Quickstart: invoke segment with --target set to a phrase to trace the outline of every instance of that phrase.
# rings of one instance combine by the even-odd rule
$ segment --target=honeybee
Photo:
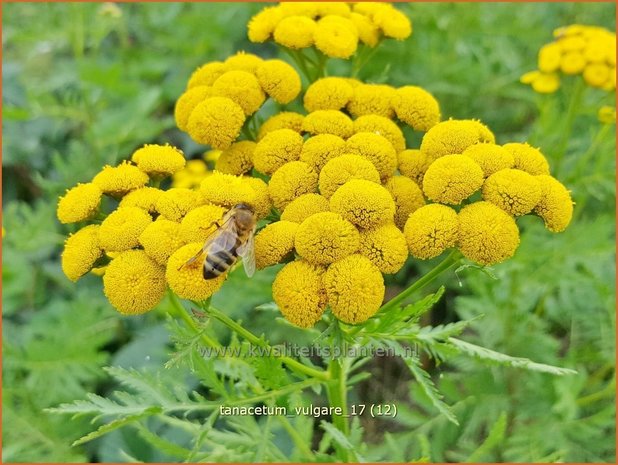
[[[255,270],[254,237],[257,219],[253,208],[245,203],[239,203],[229,210],[220,221],[215,222],[208,227],[216,226],[216,230],[207,238],[201,251],[183,264],[180,268],[191,264],[203,256],[203,276],[206,280],[216,278],[230,269],[237,261],[240,256],[242,260],[246,274],[250,277],[254,274]]]

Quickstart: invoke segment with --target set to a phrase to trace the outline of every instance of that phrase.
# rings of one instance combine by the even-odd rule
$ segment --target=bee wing
[[[212,254],[211,248],[220,235],[221,230],[228,227],[232,222],[228,221],[232,218],[229,211],[221,220],[221,226],[215,227],[212,232],[208,235],[202,248],[199,252],[184,263],[179,269],[191,264],[201,258],[205,258],[210,249]],[[214,222],[208,227],[216,226],[218,224]]]
[[[245,271],[248,277],[252,277],[255,271],[256,266],[255,263],[255,258],[254,239],[255,227],[250,234],[246,242],[237,248],[238,255],[242,258]]]

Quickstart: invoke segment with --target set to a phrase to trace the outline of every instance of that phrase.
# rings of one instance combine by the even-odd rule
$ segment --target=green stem
[[[289,55],[304,75],[308,82],[309,83],[313,82],[311,74],[308,69],[306,61],[303,54],[298,51],[294,50],[290,50],[284,47],[282,50]]]
[[[332,419],[333,424],[344,436],[349,437],[349,429],[347,403],[347,389],[346,385],[347,379],[347,373],[344,365],[346,359],[332,359],[329,363],[329,370],[332,380],[327,386],[327,394],[330,406],[341,409],[341,415],[333,414]],[[353,461],[352,452],[336,442],[335,445],[338,459],[344,462],[349,462]]]
[[[297,430],[291,425],[287,417],[283,416],[277,416],[281,424],[288,434],[293,441],[296,446],[305,457],[311,461],[315,461],[315,456],[312,451],[310,447],[307,445],[307,441],[301,437]]]
[[[170,290],[168,293],[171,302],[177,316],[179,316],[195,333],[200,335],[200,338],[205,345],[211,347],[216,348],[220,348],[221,344],[206,334],[204,332],[190,316],[179,301],[176,295]]]
[[[583,79],[578,79],[570,101],[565,120],[564,128],[561,140],[555,155],[555,170],[556,176],[558,175],[564,156],[568,147],[568,143],[572,132],[575,119],[577,115],[586,86]]]

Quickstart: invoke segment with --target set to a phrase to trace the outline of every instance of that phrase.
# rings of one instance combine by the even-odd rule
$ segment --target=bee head
[[[234,209],[239,210],[243,210],[253,213],[254,211],[253,207],[247,203],[237,203],[239,204],[235,205]]]

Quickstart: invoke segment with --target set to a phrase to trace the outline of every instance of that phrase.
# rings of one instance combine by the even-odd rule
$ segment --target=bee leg
[[[216,226],[218,230],[219,228],[220,230],[221,226],[218,221],[213,221],[211,224],[206,227],[200,226],[200,229],[207,230],[208,230],[214,226]]]

